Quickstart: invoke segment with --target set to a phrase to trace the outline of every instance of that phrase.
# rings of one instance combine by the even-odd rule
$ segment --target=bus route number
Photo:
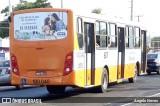
[[[33,79],[33,83],[38,85],[43,84],[49,84],[50,82],[50,80],[48,79]]]

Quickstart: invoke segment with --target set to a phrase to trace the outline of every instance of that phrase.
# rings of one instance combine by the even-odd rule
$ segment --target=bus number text
[[[49,84],[50,82],[50,80],[48,79],[35,79],[34,78],[33,83],[37,85],[44,84]]]

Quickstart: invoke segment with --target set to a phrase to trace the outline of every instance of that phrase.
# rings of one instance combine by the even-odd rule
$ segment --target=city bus
[[[11,80],[13,85],[45,85],[49,93],[63,93],[67,86],[84,88],[93,87],[97,88],[98,91],[104,93],[107,91],[109,83],[116,82],[118,83],[122,81],[127,78],[129,83],[134,83],[136,80],[136,76],[146,72],[146,34],[147,32],[145,28],[138,24],[117,19],[109,18],[103,15],[93,14],[94,13],[87,14],[83,14],[77,13],[72,10],[68,9],[48,8],[37,8],[35,9],[31,9],[16,11],[12,13],[9,19],[10,21],[10,48],[12,69],[11,74]]]

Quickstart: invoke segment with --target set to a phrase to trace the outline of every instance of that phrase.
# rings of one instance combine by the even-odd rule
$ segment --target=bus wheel
[[[101,80],[101,84],[98,88],[98,92],[105,93],[106,93],[106,92],[108,88],[108,81],[109,77],[108,79],[108,73],[106,68],[104,68],[103,71]]]
[[[66,86],[59,86],[51,85],[47,85],[46,87],[48,92],[51,93],[57,94],[61,94],[64,93]]]
[[[134,77],[130,78],[128,78],[129,83],[133,83],[136,82],[137,74],[138,71],[137,66],[135,66]]]
[[[23,89],[24,85],[15,85],[16,89],[19,90]]]

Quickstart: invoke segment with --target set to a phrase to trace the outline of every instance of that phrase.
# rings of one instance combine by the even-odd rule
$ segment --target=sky
[[[75,11],[90,13],[92,9],[99,8],[103,9],[102,10],[102,14],[115,17],[120,18],[127,20],[130,20],[131,2],[131,0],[47,0],[52,3],[52,7],[56,8],[60,8],[61,6],[61,1],[63,1],[63,8],[67,8],[77,10]],[[133,21],[138,21],[138,19],[136,16],[140,15],[140,23],[143,23],[146,28],[147,28],[149,37],[150,36],[160,36],[159,24],[160,22],[160,11],[159,0],[133,0]],[[0,10],[1,10],[6,7],[9,3],[8,2],[9,0],[3,0],[5,1],[1,2]],[[10,0],[11,2],[12,5],[17,5],[15,4],[19,3],[19,0]],[[26,1],[33,2],[36,0],[28,0]],[[0,16],[0,21],[2,18],[2,16]]]

